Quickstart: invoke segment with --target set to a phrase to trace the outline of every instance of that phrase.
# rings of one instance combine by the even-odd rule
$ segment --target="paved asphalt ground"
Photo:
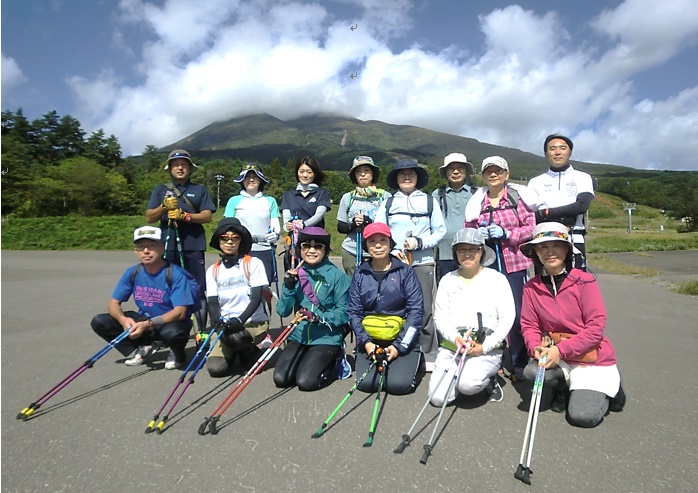
[[[429,407],[414,433],[414,443],[400,456],[392,452],[425,403],[428,375],[412,395],[385,398],[373,448],[364,448],[374,401],[373,396],[355,393],[320,440],[310,437],[350,388],[351,380],[340,381],[317,393],[275,389],[269,369],[258,376],[224,415],[219,435],[198,436],[197,427],[224,397],[237,377],[213,381],[203,370],[183,398],[163,435],[144,435],[144,429],[177,380],[179,373],[162,369],[167,352],[159,352],[148,367],[127,368],[118,352],[110,352],[25,423],[14,416],[104,346],[88,327],[92,315],[103,310],[120,273],[137,259],[131,252],[2,252],[2,492],[311,492],[396,491],[407,492],[460,491],[515,492],[540,491],[649,492],[689,492],[698,490],[698,395],[693,378],[698,360],[697,299],[676,294],[655,281],[602,273],[597,276],[610,314],[607,332],[616,348],[629,400],[624,412],[610,415],[595,429],[572,428],[561,415],[550,411],[548,393],[539,420],[533,456],[533,486],[527,486],[513,478],[522,445],[531,385],[506,381],[501,404],[463,398],[444,414],[444,429],[426,466],[418,463],[433,427],[423,428],[439,412]],[[659,254],[654,257],[637,257],[685,280],[698,278],[698,251]]]

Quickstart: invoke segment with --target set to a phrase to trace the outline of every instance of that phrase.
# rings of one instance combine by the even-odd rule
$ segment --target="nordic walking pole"
[[[520,458],[520,462],[514,476],[518,479],[526,484],[530,485],[531,481],[530,476],[532,473],[530,465],[536,426],[540,407],[547,355],[543,355],[539,361],[534,382],[531,400],[522,450]],[[524,467],[524,460],[527,462]]]
[[[356,268],[358,269],[361,265],[363,257],[362,239],[362,235],[363,225],[357,229],[355,243],[356,241]]]
[[[364,373],[358,378],[356,382],[340,402],[338,406],[334,409],[323,423],[311,437],[314,438],[318,438],[324,433],[325,429],[339,411],[348,400],[362,382],[367,376],[376,363],[372,360],[370,364]]]
[[[448,371],[443,372],[431,394],[429,394],[426,401],[414,422],[407,432],[408,433],[402,435],[402,440],[395,450],[394,448],[394,453],[399,454],[403,452],[406,447],[411,443],[411,434],[418,422],[421,418],[436,391],[437,391],[448,372]],[[460,350],[461,345],[454,354],[447,367],[448,369],[455,362]]]
[[[205,358],[209,353],[208,348],[213,348],[220,337],[220,332],[212,345],[210,343],[212,338],[210,333],[203,341],[189,364],[178,379],[176,384],[162,405],[149,423],[145,430],[146,434],[153,432],[157,421],[165,408],[174,395],[176,391],[184,381],[188,372],[193,368],[202,352],[207,351]]]
[[[375,349],[378,357],[377,366],[377,370],[380,374],[379,380],[379,384],[374,405],[374,408],[368,436],[366,441],[363,445],[363,447],[372,447],[373,439],[377,422],[379,407],[380,409],[380,398],[383,388],[388,366],[387,357],[383,348],[379,347]]]
[[[282,345],[303,317],[297,313],[292,321],[273,342],[271,346],[265,351],[241,379],[236,384],[230,392],[216,408],[209,417],[205,418],[204,422],[199,426],[198,433],[203,436],[208,426],[210,433],[214,435],[218,433],[216,426],[219,419],[242,392],[253,378],[259,373]]]
[[[436,434],[446,406],[448,402],[448,397],[453,390],[462,372],[466,358],[469,346],[466,346],[466,349],[462,356],[456,371],[455,371],[452,379],[450,383],[435,425],[432,434],[428,443],[423,447],[424,451],[423,455],[419,462],[422,464],[426,464],[429,456],[430,456],[432,451]]]
[[[273,281],[275,285],[277,300],[280,298],[280,293],[278,279],[278,274],[276,256],[276,246],[275,242],[270,244],[271,248],[272,258]],[[284,327],[283,319],[280,315],[280,326]],[[269,232],[271,232],[271,228],[269,228]]]
[[[157,434],[162,434],[165,425],[176,406],[190,385],[194,383],[194,380],[198,372],[203,366],[218,341],[222,335],[223,331],[220,331],[214,341],[212,341],[207,350],[200,359],[197,365],[186,384],[185,384],[177,398],[168,411],[166,415],[163,416],[156,429]],[[182,380],[186,373],[186,370],[183,375]],[[210,336],[207,341],[211,340]]]
[[[130,333],[131,325],[128,328],[99,351],[89,358],[80,366],[38,399],[23,409],[17,414],[16,419],[20,419],[25,421],[46,402],[69,384],[85,371],[93,366],[94,363],[127,337]]]

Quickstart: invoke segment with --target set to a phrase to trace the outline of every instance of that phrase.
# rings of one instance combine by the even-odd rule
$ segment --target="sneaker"
[[[165,364],[165,370],[172,370],[176,369],[180,370],[184,369],[186,365],[186,361],[177,361],[174,353],[171,349]]]
[[[551,405],[551,409],[553,412],[560,413],[566,412],[567,407],[567,403],[569,396],[569,392],[566,390],[559,391],[555,390],[553,394],[553,400]]]
[[[489,397],[489,401],[496,402],[501,402],[503,399],[503,390],[496,377],[491,381],[491,382],[488,388]]]
[[[342,350],[334,369],[337,379],[342,380],[349,378],[352,374],[352,370],[350,365],[346,358],[346,355],[343,350]]]
[[[515,380],[513,381],[521,381],[525,380],[524,375],[524,369],[519,367],[514,367],[514,369],[513,376]]]
[[[425,370],[427,373],[431,373],[434,371],[435,367],[435,362],[431,361],[426,361],[425,364]]]
[[[273,341],[270,334],[267,334],[265,338],[258,346],[262,349],[268,349],[273,343]]]
[[[126,360],[124,363],[127,366],[138,366],[143,364],[145,359],[154,351],[151,345],[146,345],[144,346],[139,346],[136,350],[135,355],[131,358]]]
[[[626,396],[623,388],[622,383],[616,396],[609,400],[609,410],[613,412],[621,412],[625,406],[626,400]]]

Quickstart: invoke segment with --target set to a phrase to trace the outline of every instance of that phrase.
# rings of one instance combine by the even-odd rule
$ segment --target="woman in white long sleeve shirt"
[[[502,401],[503,392],[497,381],[497,374],[502,362],[502,344],[512,326],[515,316],[514,300],[510,286],[505,276],[493,269],[483,268],[495,261],[495,252],[486,245],[482,234],[475,228],[465,228],[456,233],[453,243],[453,256],[459,263],[459,269],[451,272],[443,277],[437,291],[434,315],[435,325],[443,340],[437,356],[435,367],[430,379],[429,390],[432,405],[441,406],[444,401],[453,402],[458,394],[472,395],[485,391],[491,401]],[[462,372],[454,389],[446,395],[461,356],[452,363],[456,347],[468,349]],[[482,326],[484,335],[474,340],[474,334],[479,330],[478,313],[482,315]]]

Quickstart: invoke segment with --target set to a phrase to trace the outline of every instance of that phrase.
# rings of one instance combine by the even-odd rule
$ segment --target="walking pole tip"
[[[425,445],[424,446],[424,452],[422,458],[420,459],[420,463],[426,465],[428,459],[431,454],[432,448],[429,444]]]
[[[410,436],[406,434],[402,436],[402,441],[394,451],[395,454],[401,454],[409,444],[410,440]]]

